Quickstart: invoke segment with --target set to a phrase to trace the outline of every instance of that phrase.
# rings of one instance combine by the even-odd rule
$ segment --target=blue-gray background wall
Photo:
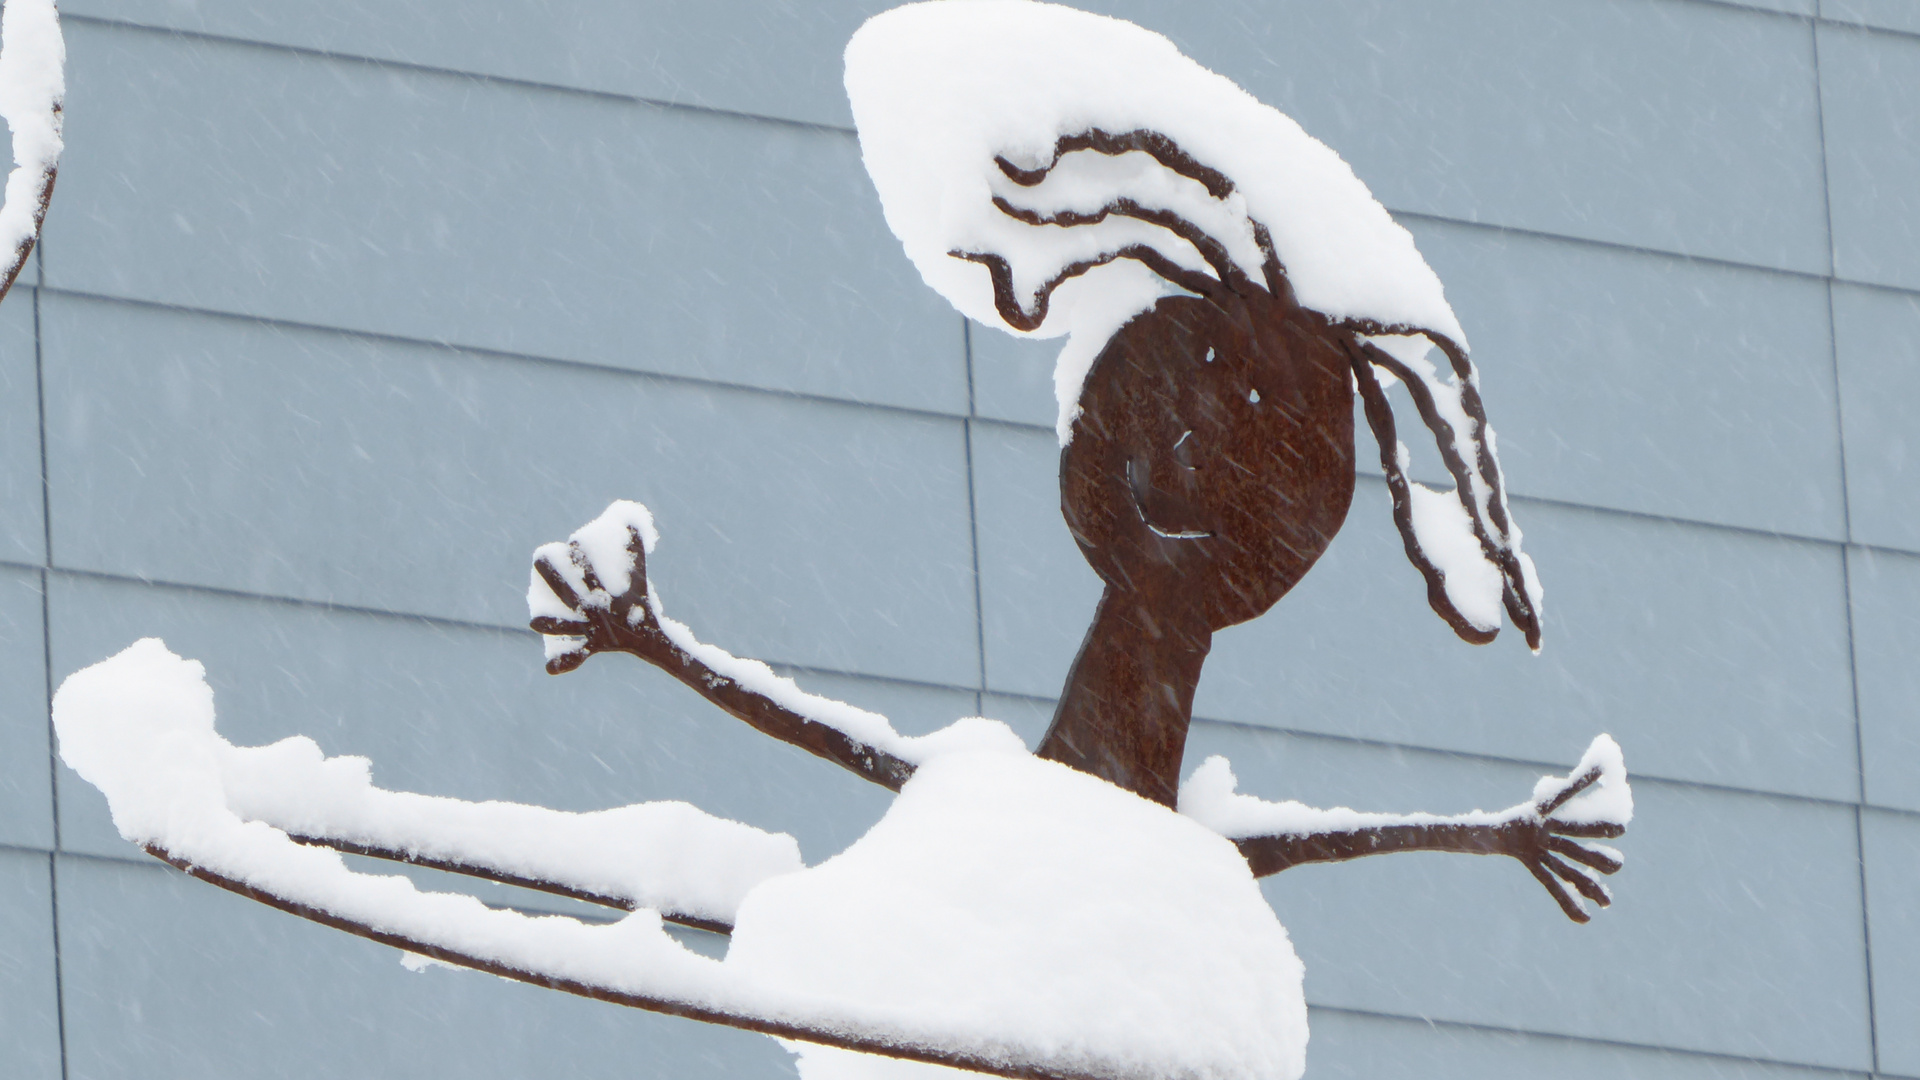
[[[151,633],[208,664],[226,735],[243,744],[309,732],[331,752],[369,754],[384,786],[584,809],[669,797],[795,835],[814,861],[847,844],[885,809],[883,794],[725,718],[662,677],[614,657],[551,680],[522,621],[527,554],[624,496],[649,503],[665,535],[652,569],[670,608],[711,639],[922,731],[979,710],[1038,735],[1098,591],[1057,518],[1048,351],[967,326],[919,281],[880,220],[839,89],[841,43],[879,3],[627,0],[67,0],[70,144],[40,255],[0,311],[0,1074],[10,1077],[739,1077],[792,1075],[772,1042],[463,973],[402,971],[396,954],[185,881],[115,838],[99,795],[49,760],[47,695],[63,676]],[[1625,744],[1639,806],[1614,909],[1576,928],[1517,865],[1423,854],[1287,873],[1267,890],[1308,965],[1312,1078],[1920,1076],[1920,377],[1920,10],[1909,0],[1417,0],[1111,0],[1100,8],[1160,30],[1336,147],[1416,236],[1470,332],[1527,540],[1548,585],[1547,651],[1461,645],[1427,609],[1371,475],[1334,550],[1274,614],[1221,635],[1198,701],[1193,753],[1228,752],[1249,791],[1372,808],[1453,811],[1510,804],[1604,729]]]

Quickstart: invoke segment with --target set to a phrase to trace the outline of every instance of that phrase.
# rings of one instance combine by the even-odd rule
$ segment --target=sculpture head
[[[1199,618],[1210,632],[1260,616],[1297,583],[1328,545],[1346,517],[1354,483],[1351,370],[1337,336],[1304,312],[1283,294],[1223,304],[1200,297],[1169,297],[1130,321],[1111,339],[1089,372],[1072,436],[1061,457],[1061,506],[1081,553],[1109,587],[1136,595],[1158,610]]]

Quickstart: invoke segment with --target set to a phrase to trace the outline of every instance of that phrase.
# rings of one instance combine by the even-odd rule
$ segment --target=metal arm
[[[806,750],[890,790],[898,791],[915,770],[911,762],[829,723],[782,703],[742,679],[776,678],[763,666],[696,643],[689,634],[671,635],[663,625],[656,604],[648,594],[645,542],[638,528],[627,525],[628,587],[617,595],[610,592],[577,538],[566,546],[571,566],[579,573],[579,589],[556,562],[553,544],[536,555],[533,569],[573,618],[538,615],[529,624],[542,635],[573,640],[546,662],[549,674],[562,674],[577,668],[591,655],[602,652],[628,652],[665,671],[726,712],[763,733]],[[723,672],[693,651],[698,648],[732,670]],[[823,706],[851,707],[815,698]]]

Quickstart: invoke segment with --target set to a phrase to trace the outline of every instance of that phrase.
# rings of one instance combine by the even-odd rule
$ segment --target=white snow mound
[[[869,19],[847,46],[845,80],[864,156],[890,225],[927,283],[973,320],[1017,333],[996,311],[987,267],[951,256],[952,251],[995,253],[1009,261],[1021,304],[1030,311],[1033,290],[1067,266],[1134,242],[1147,243],[1187,269],[1206,269],[1195,247],[1163,228],[1120,217],[1073,227],[1023,224],[994,206],[995,195],[1028,210],[1093,212],[1122,194],[1150,208],[1174,210],[1224,244],[1240,269],[1262,281],[1251,220],[1265,225],[1301,303],[1328,316],[1431,330],[1466,343],[1439,281],[1412,242],[1337,153],[1224,77],[1185,57],[1167,38],[1128,22],[1031,0],[936,0],[897,8]],[[1110,263],[1060,287],[1034,337],[1071,336],[1056,369],[1062,442],[1067,438],[1085,371],[1113,331],[1175,288],[1136,262]],[[1166,135],[1198,162],[1223,174],[1237,190],[1222,200],[1137,151],[1110,157],[1091,151],[1069,153],[1037,187],[1016,186],[994,163],[997,155],[1026,170],[1047,166],[1059,139],[1094,129],[1118,136],[1143,129]]]
[[[1049,1058],[1123,1076],[1295,1079],[1302,1074],[1307,1031],[1301,964],[1235,845],[1196,822],[1068,767],[1012,751],[939,754],[922,764],[882,821],[847,851],[803,873],[767,880],[742,903],[727,966],[773,993],[813,995],[824,1007],[907,1028],[931,1024],[956,1041],[1047,1048]],[[895,1068],[862,1056],[803,1048],[805,1079],[941,1075],[922,1066]]]

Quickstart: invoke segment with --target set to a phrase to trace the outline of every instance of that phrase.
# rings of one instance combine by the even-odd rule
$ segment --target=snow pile
[[[371,784],[369,759],[351,756],[326,758],[314,740],[296,736],[264,747],[235,748],[215,735],[227,805],[242,819],[261,821],[295,836],[322,837],[557,885],[646,907],[728,923],[743,896],[761,880],[803,868],[794,838],[713,816],[683,802],[651,802],[588,813],[570,813],[510,802],[473,802],[378,789]]]
[[[1016,296],[1029,315],[1035,314],[1033,290],[1070,265],[1143,242],[1186,269],[1208,272],[1194,245],[1157,226],[1119,216],[1072,227],[1021,223],[994,205],[996,196],[1022,209],[1092,213],[1122,194],[1148,208],[1174,211],[1209,232],[1255,282],[1264,279],[1252,222],[1264,225],[1301,303],[1332,318],[1435,331],[1464,346],[1465,339],[1438,280],[1411,241],[1340,157],[1281,113],[1181,54],[1167,38],[1127,22],[1027,0],[941,0],[898,8],[874,17],[854,35],[846,51],[846,84],[867,167],[881,196],[887,220],[926,282],[974,320],[1016,332],[996,308],[987,268],[949,253],[994,253],[1011,263]],[[1113,330],[1175,288],[1135,261],[1110,263],[1060,287],[1033,336],[1071,335],[1056,372],[1064,443],[1085,372]],[[1117,136],[1145,129],[1168,137],[1196,161],[1224,175],[1233,189],[1222,197],[1135,151],[1113,158],[1091,151],[1072,152],[1035,188],[1017,186],[995,163],[996,156],[1029,171],[1052,165],[1058,140],[1095,129]]]
[[[707,814],[685,803],[659,801],[580,815],[503,801],[477,803],[374,788],[369,759],[352,756],[327,758],[313,740],[298,735],[264,747],[234,747],[212,729],[212,694],[200,677],[199,665],[174,658],[157,639],[145,639],[129,649],[108,673],[67,683],[55,705],[63,755],[85,778],[121,795],[112,802],[116,825],[127,839],[144,843],[178,835],[170,821],[216,810],[215,798],[241,820],[261,822],[294,836],[317,837],[559,885],[638,905],[727,923],[749,888],[766,878],[803,867],[795,840]],[[158,722],[116,725],[110,717],[136,717],[149,710]]]
[[[64,76],[65,49],[54,0],[6,0],[0,11],[0,114],[11,132],[14,167],[6,181],[4,206],[0,206],[0,276],[9,283],[39,231],[56,167],[63,149],[61,109],[65,91]]]
[[[1068,1067],[1118,1076],[1292,1078],[1302,1074],[1307,1030],[1300,963],[1235,846],[1197,823],[1083,773],[1027,755],[1011,739],[1003,752],[960,751],[935,757],[916,771],[885,818],[848,850],[803,874],[765,881],[742,904],[727,965],[770,989],[811,996],[837,1010],[901,1028],[936,1023],[947,1039],[987,1046],[1034,1046]],[[806,1049],[801,1070],[807,1079],[906,1075],[861,1058]]]
[[[1477,629],[1488,632],[1501,628],[1504,581],[1497,567],[1486,558],[1472,522],[1455,491],[1438,491],[1417,482],[1409,482],[1412,523],[1421,548],[1442,575],[1444,591],[1456,610]],[[1403,442],[1399,448],[1403,464],[1411,457]],[[1536,596],[1535,611],[1540,606]]]
[[[1600,779],[1592,786],[1560,806],[1552,815],[1555,819],[1573,823],[1628,825],[1632,819],[1634,807],[1621,747],[1608,735],[1602,734],[1595,739],[1569,776],[1578,777],[1597,767],[1601,770]],[[1542,777],[1536,785],[1534,796],[1536,801],[1550,798],[1563,782],[1562,777]]]
[[[420,891],[402,876],[352,873],[336,851],[294,843],[284,832],[264,822],[245,820],[227,803],[226,773],[235,750],[214,731],[213,699],[200,664],[173,655],[156,639],[143,639],[117,656],[67,678],[54,700],[53,713],[63,761],[107,795],[119,832],[134,843],[159,845],[173,858],[316,911],[513,968],[631,993],[710,1003],[723,996],[719,965],[685,949],[663,931],[658,913],[643,909],[607,926],[488,908],[470,896]],[[320,792],[286,792],[286,798],[351,789],[354,764],[337,765]]]

